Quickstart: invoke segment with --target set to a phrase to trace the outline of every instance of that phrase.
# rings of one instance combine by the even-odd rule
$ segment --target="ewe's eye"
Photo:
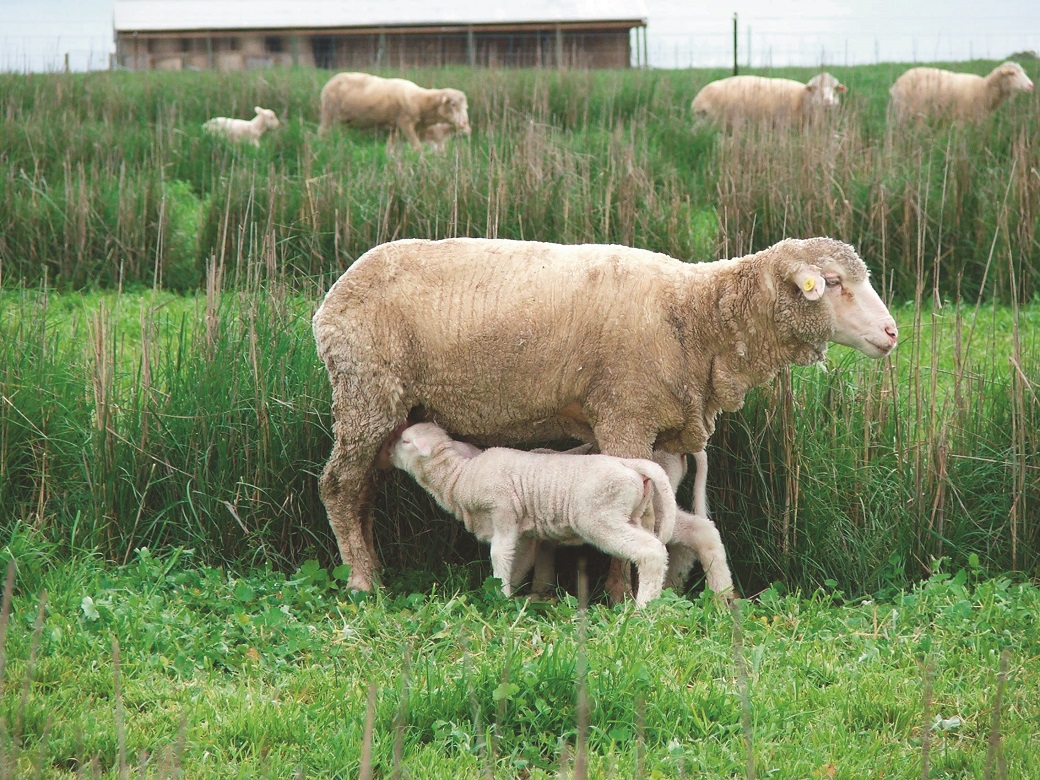
[[[833,287],[840,286],[841,282],[840,278],[834,277],[827,277],[825,280],[827,287]]]

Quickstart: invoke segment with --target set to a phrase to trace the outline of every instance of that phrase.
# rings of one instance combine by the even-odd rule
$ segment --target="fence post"
[[[734,12],[733,17],[733,74],[734,76],[738,75],[738,16],[736,12]]]

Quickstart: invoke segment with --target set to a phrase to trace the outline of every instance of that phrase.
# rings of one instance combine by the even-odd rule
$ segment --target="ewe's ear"
[[[844,84],[840,84],[836,87],[836,91],[842,94],[846,93],[847,91],[847,86]]]
[[[807,300],[815,301],[821,298],[825,290],[826,282],[819,268],[813,265],[803,265],[794,272],[789,278],[798,288]]]

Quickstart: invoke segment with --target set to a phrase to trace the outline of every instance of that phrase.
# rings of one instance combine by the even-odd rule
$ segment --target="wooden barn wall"
[[[291,65],[311,66],[337,70],[351,69],[432,67],[469,64],[487,67],[629,68],[631,52],[628,30],[589,31],[564,30],[560,32],[544,31],[445,33],[299,35],[278,31],[219,33],[120,35],[117,40],[117,60],[121,66],[134,70],[158,69],[163,70],[200,69],[234,70]]]

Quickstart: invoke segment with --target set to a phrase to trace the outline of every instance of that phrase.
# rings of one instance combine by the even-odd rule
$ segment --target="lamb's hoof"
[[[733,587],[729,587],[720,592],[715,592],[714,594],[715,598],[720,605],[725,607],[729,607],[739,601],[740,597],[738,592]]]

